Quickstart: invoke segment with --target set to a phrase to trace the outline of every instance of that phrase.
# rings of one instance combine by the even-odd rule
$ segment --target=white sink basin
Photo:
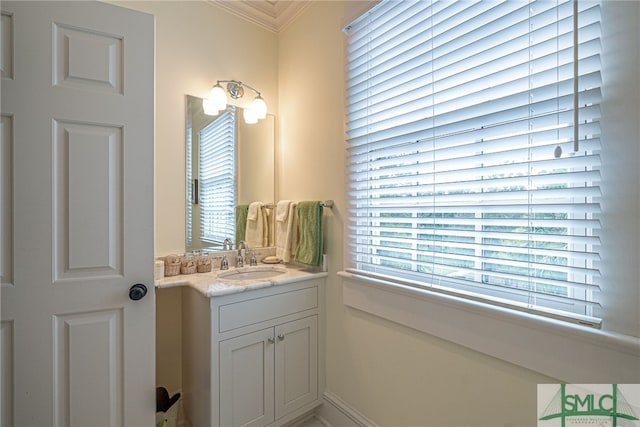
[[[218,278],[227,281],[242,281],[273,278],[287,273],[286,269],[279,267],[261,267],[247,267],[239,268],[223,272],[218,274]]]

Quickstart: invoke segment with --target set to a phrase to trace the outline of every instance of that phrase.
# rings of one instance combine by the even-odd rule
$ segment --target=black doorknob
[[[143,284],[135,284],[130,288],[129,293],[129,298],[132,300],[136,301],[142,299],[147,293],[147,287]]]

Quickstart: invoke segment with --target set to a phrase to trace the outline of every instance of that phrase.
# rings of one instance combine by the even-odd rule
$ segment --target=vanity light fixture
[[[233,80],[218,80],[211,90],[208,97],[203,100],[203,108],[206,115],[217,115],[220,111],[225,109],[227,104],[227,95],[221,83],[226,83],[226,89],[230,97],[235,100],[243,97],[245,88],[249,89],[257,95],[249,107],[244,109],[243,115],[246,123],[251,124],[255,124],[259,120],[265,118],[267,113],[267,106],[259,91],[252,87],[239,81]]]

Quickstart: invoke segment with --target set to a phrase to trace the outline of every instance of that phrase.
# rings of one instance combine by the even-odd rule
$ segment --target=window
[[[600,16],[599,3],[592,1],[551,0],[535,1],[420,1],[383,1],[348,28],[347,106],[348,196],[352,214],[349,220],[350,271],[445,293],[598,327],[599,192]]]
[[[201,239],[208,242],[222,244],[225,238],[235,234],[235,207],[236,203],[235,192],[235,130],[236,126],[235,111],[226,111],[218,116],[214,121],[202,128],[199,132],[199,201],[201,213],[200,221]]]

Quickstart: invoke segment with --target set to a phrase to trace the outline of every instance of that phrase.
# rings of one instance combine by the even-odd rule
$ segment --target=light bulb
[[[267,106],[263,98],[259,95],[254,99],[254,100],[251,106],[252,111],[253,110],[255,115],[257,119],[263,119],[266,117],[267,111]]]
[[[254,112],[252,108],[245,108],[243,112],[243,115],[245,123],[250,124],[256,124],[258,121],[258,119]]]
[[[204,98],[203,101],[202,105],[203,107],[203,111],[205,115],[213,116],[218,115],[219,111],[218,109],[214,108],[213,103],[208,98]]]
[[[211,103],[211,107],[214,109],[221,110],[225,109],[227,104],[227,96],[224,90],[218,82],[211,90],[208,98]]]

